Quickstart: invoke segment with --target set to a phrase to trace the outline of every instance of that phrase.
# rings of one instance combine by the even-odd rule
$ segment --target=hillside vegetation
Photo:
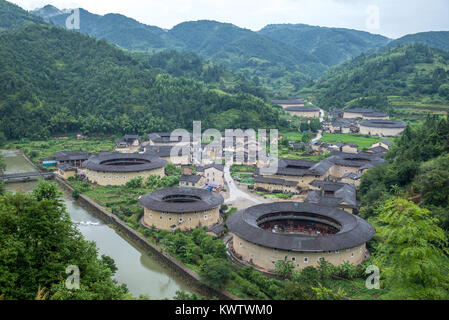
[[[9,2],[2,0],[0,0],[0,32],[5,31],[18,29],[26,25],[33,23],[44,23],[44,20],[36,16],[25,11],[18,6]]]
[[[153,54],[140,51],[132,52],[132,55],[150,65],[155,73],[167,73],[176,77],[182,77],[204,82],[208,88],[221,90],[225,92],[233,94],[238,93],[248,93],[267,100],[267,90],[261,87],[257,77],[252,80],[238,74],[233,73],[223,66],[218,65],[210,61],[208,61],[193,53],[187,52],[180,52],[175,50],[159,51]]]
[[[395,144],[386,157],[387,164],[371,169],[363,176],[359,193],[363,209],[362,214],[366,217],[375,216],[377,206],[389,198],[398,194],[406,197],[425,208],[430,210],[433,217],[438,218],[441,226],[449,233],[449,174],[447,169],[449,165],[449,122],[447,117],[429,116],[424,123],[408,127],[400,137],[396,139]]]
[[[226,128],[244,128],[279,127],[278,111],[260,99],[248,94],[231,95],[208,89],[201,83],[183,78],[178,78],[153,72],[148,64],[139,61],[103,40],[99,41],[79,33],[45,25],[30,25],[18,31],[0,34],[0,129],[9,139],[23,137],[42,138],[54,133],[80,131],[87,133],[132,132],[142,134],[152,131],[171,130],[177,128],[191,128],[193,120],[202,120],[205,127]]]
[[[433,103],[446,104],[449,100],[449,53],[420,44],[413,44],[396,48],[389,49],[382,53],[366,55],[363,54],[328,71],[313,87],[316,94],[316,104],[327,109],[344,107],[348,105],[357,106],[369,106],[379,110],[388,105],[387,96],[400,96],[419,101],[422,100]]]
[[[449,52],[449,31],[433,31],[431,32],[425,32],[414,34],[410,34],[390,42],[386,47],[395,47],[415,43],[419,43],[427,45],[431,47],[438,48],[442,49]]]
[[[329,66],[333,66],[372,49],[378,48],[388,43],[389,39],[383,36],[361,31],[341,28],[333,28],[313,26],[301,24],[273,24],[265,27],[259,32],[275,40],[288,44],[315,56],[323,64]]]

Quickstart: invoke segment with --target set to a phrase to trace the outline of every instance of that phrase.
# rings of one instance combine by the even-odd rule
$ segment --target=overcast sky
[[[95,14],[119,13],[135,19],[143,23],[169,29],[180,22],[205,19],[227,22],[256,31],[268,24],[283,23],[300,23],[323,26],[351,28],[384,35],[394,39],[407,34],[428,31],[434,31],[449,30],[449,0],[291,0],[140,0],[9,0],[27,10],[31,10],[42,7],[47,4],[52,4],[60,9],[81,7]]]

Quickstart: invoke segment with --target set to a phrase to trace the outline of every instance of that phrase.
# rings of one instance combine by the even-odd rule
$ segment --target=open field
[[[285,138],[286,138],[290,141],[300,142],[302,138],[302,134],[299,132],[279,132],[279,136]]]
[[[15,141],[9,142],[6,146],[7,149],[22,149],[25,153],[34,163],[39,164],[39,159],[53,156],[55,152],[62,151],[86,151],[91,153],[106,152],[113,151],[115,146],[115,137],[95,137],[84,140],[78,140],[73,136],[64,136],[66,137],[51,138],[47,140],[37,141],[32,141],[24,139],[21,141]]]
[[[409,118],[422,118],[429,114],[437,114],[442,115],[446,114],[449,110],[449,104],[441,101],[433,101],[429,99],[421,100],[413,100],[409,98],[405,97],[395,96],[389,96],[388,99],[390,103],[393,107],[393,118],[401,118],[405,120]]]
[[[369,137],[361,135],[355,134],[340,134],[324,133],[322,138],[320,140],[327,143],[331,144],[340,143],[338,142],[345,143],[352,143],[358,145],[360,149],[364,149],[368,148],[373,144],[383,140],[395,141],[391,138]]]

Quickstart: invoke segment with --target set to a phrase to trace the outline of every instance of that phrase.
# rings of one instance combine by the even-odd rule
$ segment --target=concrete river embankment
[[[118,268],[115,278],[120,284],[124,282],[135,298],[142,294],[148,295],[153,299],[159,299],[172,298],[178,289],[201,294],[193,284],[187,281],[171,268],[146,251],[97,217],[88,206],[83,205],[79,202],[73,200],[69,192],[61,188],[64,193],[64,201],[70,216],[86,239],[95,242],[100,254],[105,254],[113,258]],[[5,174],[31,172],[37,170],[16,150],[2,150],[2,154],[6,164]],[[37,181],[19,183],[9,183],[5,185],[6,189],[13,192],[29,192],[37,185]]]

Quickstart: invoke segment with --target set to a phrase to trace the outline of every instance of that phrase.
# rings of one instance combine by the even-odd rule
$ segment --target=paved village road
[[[312,142],[314,142],[320,140],[322,137],[322,130],[319,130],[316,137],[313,140],[312,138]],[[324,116],[325,114],[323,110],[321,108],[320,110],[320,122],[323,122],[324,120]]]
[[[226,199],[225,203],[230,203],[239,200],[250,201],[256,204],[267,203],[272,202],[268,200],[266,200],[258,199],[250,194],[245,192],[244,192],[238,188],[231,176],[230,171],[230,166],[228,163],[224,168],[224,177],[228,187],[229,193],[229,197],[230,198]]]

